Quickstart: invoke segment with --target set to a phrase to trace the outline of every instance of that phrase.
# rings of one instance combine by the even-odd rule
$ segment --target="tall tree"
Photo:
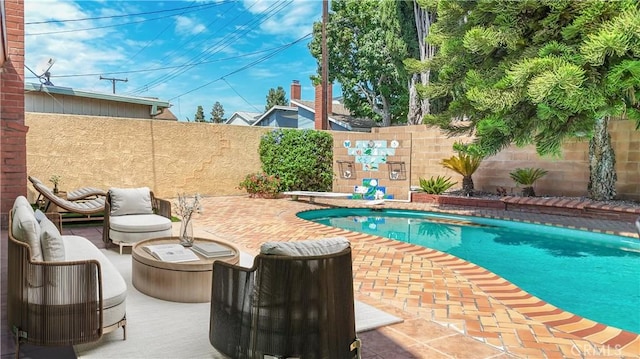
[[[589,191],[591,197],[600,201],[615,197],[615,157],[607,127],[610,117],[626,114],[627,118],[638,119],[638,93],[640,86],[640,18],[637,2],[633,0],[607,1],[591,0],[535,1],[486,0],[482,1],[444,1],[437,4],[438,21],[431,27],[430,41],[440,49],[429,65],[438,72],[438,78],[427,87],[429,96],[443,99],[447,105],[445,109],[427,117],[429,123],[436,124],[454,133],[475,131],[477,144],[485,153],[494,154],[512,143],[522,145],[534,143],[540,155],[560,155],[563,139],[575,137],[589,139],[591,171]]]
[[[288,102],[286,98],[286,92],[280,85],[277,89],[271,88],[268,93],[266,97],[266,102],[265,111],[268,111],[271,107],[276,106],[286,106]]]
[[[224,109],[220,102],[216,101],[214,104],[210,113],[211,115],[211,121],[214,123],[222,123],[224,120]]]
[[[425,94],[425,88],[430,83],[431,71],[427,63],[435,56],[436,50],[435,46],[427,42],[427,38],[429,34],[431,25],[434,23],[436,17],[435,8],[435,2],[431,0],[412,0],[413,10],[419,54],[419,58],[409,58],[404,61],[405,66],[410,75],[409,84],[409,104],[407,120],[407,124],[421,124],[425,115],[429,114],[431,105],[430,100]]]
[[[194,121],[197,122],[206,122],[205,116],[204,114],[203,107],[199,105],[197,108],[197,110],[194,116]]]
[[[330,81],[337,81],[341,84],[345,106],[356,116],[371,117],[380,121],[382,126],[388,126],[393,122],[405,122],[408,105],[408,75],[402,62],[407,57],[417,57],[417,37],[414,26],[406,26],[408,21],[413,19],[412,4],[404,1],[398,2],[391,0],[333,0],[327,24],[328,72]],[[314,23],[314,36],[309,46],[311,53],[318,61],[318,74],[321,69],[321,23]]]

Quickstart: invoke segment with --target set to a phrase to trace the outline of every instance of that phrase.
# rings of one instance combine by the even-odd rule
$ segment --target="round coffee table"
[[[213,262],[219,260],[236,265],[239,261],[239,250],[231,244],[211,239],[196,238],[194,243],[214,242],[233,249],[234,254],[230,256],[210,258],[197,254],[199,260],[186,262],[168,262],[159,260],[147,252],[143,247],[148,245],[169,244],[178,244],[180,240],[176,237],[167,237],[146,240],[136,243],[132,249],[132,280],[134,287],[144,294],[160,299],[178,302],[210,302],[211,293]]]

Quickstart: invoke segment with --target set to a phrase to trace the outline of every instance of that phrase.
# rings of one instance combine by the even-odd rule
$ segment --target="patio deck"
[[[244,197],[209,197],[202,200],[204,214],[194,219],[195,234],[234,242],[241,250],[257,255],[260,244],[266,241],[303,239],[342,235],[352,241],[354,266],[354,286],[357,299],[403,318],[404,322],[361,334],[364,358],[582,358],[587,357],[640,358],[640,340],[636,335],[589,321],[558,309],[520,290],[515,286],[477,266],[443,253],[379,237],[324,226],[299,219],[295,214],[300,211],[331,206],[362,207],[363,201],[332,199],[317,199],[315,203],[278,199],[251,199]],[[607,232],[637,237],[632,223],[539,214],[508,212],[488,209],[448,208],[447,212],[552,224]],[[101,245],[101,227],[66,227],[65,232],[86,236]],[[446,210],[426,204],[387,201],[383,207],[423,210]],[[4,324],[2,329],[3,359],[7,348],[8,330]],[[6,278],[6,260],[3,256],[3,278]],[[3,244],[6,249],[6,233],[2,233]],[[3,320],[6,314],[3,306]]]

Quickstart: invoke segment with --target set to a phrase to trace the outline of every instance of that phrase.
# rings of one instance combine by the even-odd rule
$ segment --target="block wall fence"
[[[174,198],[180,193],[192,194],[196,192],[207,196],[244,195],[237,187],[246,174],[261,171],[258,150],[260,138],[269,128],[183,122],[32,113],[26,113],[25,123],[29,128],[27,135],[27,172],[52,186],[47,180],[54,174],[61,176],[61,191],[89,185],[103,188],[116,187],[149,186],[159,197]],[[452,143],[470,138],[447,138],[439,130],[420,125],[382,128],[372,133],[357,133],[330,131],[334,138],[334,192],[352,192],[355,185],[360,185],[363,178],[378,178],[383,186],[398,199],[406,199],[411,185],[419,185],[419,177],[445,175],[460,183],[459,176],[439,165],[440,160],[453,154]],[[550,173],[535,186],[538,195],[584,196],[587,192],[588,172],[588,142],[568,141],[564,147],[564,159],[549,159],[537,157],[534,147],[510,148],[484,161],[474,176],[476,189],[495,193],[497,185],[515,193],[519,191],[507,173],[517,167],[542,167]],[[386,160],[406,162],[407,180],[390,181],[387,165],[380,165],[379,171],[365,172],[360,164],[355,164],[355,178],[340,179],[337,160],[353,161],[344,145],[345,141],[372,140],[399,141],[395,153]],[[612,121],[611,128],[617,159],[618,182],[617,187],[620,198],[640,200],[640,133],[633,128],[631,121]],[[29,184],[28,189],[30,200],[37,196]]]

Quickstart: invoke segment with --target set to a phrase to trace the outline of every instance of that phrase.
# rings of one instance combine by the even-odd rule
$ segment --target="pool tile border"
[[[490,297],[531,319],[538,321],[556,331],[573,336],[565,339],[585,340],[590,342],[578,345],[574,342],[569,350],[574,355],[580,351],[586,355],[603,350],[598,346],[604,346],[613,351],[618,351],[623,355],[640,356],[640,335],[593,321],[563,310],[552,305],[528,293],[507,280],[482,267],[454,256],[436,250],[426,249],[426,253],[422,253],[424,257],[436,264],[449,268],[465,277]],[[374,239],[358,236],[363,239],[376,244],[384,244],[396,250],[415,255],[425,250],[425,248],[407,243],[395,241],[381,237],[365,235]],[[525,223],[540,224],[612,234],[621,234],[614,231],[603,231],[585,227],[577,227],[544,221],[515,219],[507,216],[493,215],[487,215],[483,213],[475,216],[487,218],[513,220]],[[465,333],[484,339],[495,336],[496,329],[465,321]],[[429,210],[445,213],[471,215],[467,213],[461,213],[459,209],[430,208]],[[397,209],[416,209],[405,205],[398,205],[389,201],[385,207]],[[554,340],[547,338],[538,338],[537,343],[549,342],[556,344]],[[343,200],[340,207],[361,208],[367,208],[366,206],[352,205],[345,205]],[[505,286],[511,287],[507,293],[494,288]],[[467,327],[480,328],[482,330],[468,330]],[[501,323],[502,327],[510,327],[509,323]],[[539,310],[528,313],[528,309]],[[543,307],[549,310],[538,311]],[[537,344],[529,343],[529,345],[537,346]],[[563,340],[563,344],[570,343]]]
[[[302,239],[344,235],[352,242],[354,265],[354,285],[357,298],[379,306],[396,308],[409,317],[423,318],[442,325],[515,356],[531,358],[577,358],[594,357],[606,350],[609,358],[640,358],[640,342],[638,335],[579,318],[574,322],[573,315],[536,298],[506,280],[479,266],[442,252],[371,235],[347,231],[303,220],[295,215],[299,212],[326,207],[363,207],[361,201],[345,200],[317,200],[313,204],[286,200],[254,200],[248,208],[244,198],[225,197],[235,208],[229,212],[244,216],[254,214],[254,221],[250,225],[240,222],[218,225],[215,220],[208,221],[210,225],[209,234],[218,231],[226,239],[235,241],[247,250],[256,253],[261,242],[278,238]],[[545,219],[544,215],[525,213],[510,213],[502,217],[499,210],[456,208],[439,208],[429,205],[387,201],[384,206],[390,208],[431,211],[544,224],[559,225]],[[562,221],[571,225],[560,225],[569,228],[573,225],[593,231],[588,224],[584,226],[577,221]],[[216,214],[216,201],[211,201],[205,210]],[[556,327],[547,323],[567,319],[571,320]]]

